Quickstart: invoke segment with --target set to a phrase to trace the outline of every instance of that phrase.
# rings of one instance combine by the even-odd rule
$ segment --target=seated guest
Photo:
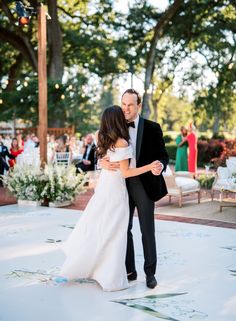
[[[67,143],[67,137],[66,135],[62,135],[56,139],[56,143],[55,148],[52,154],[52,162],[55,162],[56,160],[56,153],[69,153],[69,163],[71,160],[71,152],[70,148]],[[64,163],[64,161],[63,161],[59,163]],[[57,162],[58,164],[58,161]]]
[[[9,170],[9,166],[7,162],[6,157],[11,158],[9,159],[13,159],[16,157],[9,153],[8,149],[4,144],[3,146],[3,142],[0,141],[0,175],[2,175],[4,174],[4,170],[8,171]],[[0,179],[0,186],[2,186],[2,182]]]
[[[20,149],[24,149],[24,141],[22,137],[22,134],[20,133],[18,133],[16,137],[16,138],[18,142],[19,147]]]
[[[39,146],[39,139],[35,134],[32,139],[34,143],[34,148],[38,148]]]
[[[94,140],[94,136],[91,134],[87,134],[87,135],[85,138],[85,149],[82,160],[77,164],[76,163],[77,173],[79,173],[79,169],[81,169],[83,171],[91,171],[95,169],[96,161],[96,146]]]
[[[19,148],[18,140],[15,138],[13,138],[12,141],[10,150],[10,154],[16,157],[23,152],[23,148]],[[9,162],[10,167],[13,167],[15,165],[16,161],[16,159],[10,159]]]

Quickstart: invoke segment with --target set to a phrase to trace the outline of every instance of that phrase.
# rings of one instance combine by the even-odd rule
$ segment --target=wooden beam
[[[38,109],[39,117],[38,136],[40,143],[40,156],[42,167],[47,161],[47,129],[48,125],[47,106],[47,72],[46,49],[46,42],[47,44],[46,35],[46,13],[45,8],[42,4],[38,9],[38,96],[39,102]]]

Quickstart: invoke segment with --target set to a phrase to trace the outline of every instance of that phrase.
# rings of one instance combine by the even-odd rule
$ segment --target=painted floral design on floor
[[[63,241],[59,239],[56,239],[58,240],[49,238],[44,242],[49,243],[59,243]]]
[[[154,317],[170,321],[178,321],[183,320],[183,316],[185,321],[194,319],[197,320],[203,320],[209,316],[205,313],[201,312],[191,308],[190,306],[194,304],[194,302],[187,299],[183,299],[179,302],[176,297],[188,295],[187,291],[182,293],[166,293],[162,294],[150,295],[138,298],[133,298],[116,300],[112,300],[112,302],[121,304],[144,312]],[[165,313],[165,310],[167,310],[168,314]],[[171,313],[172,316],[170,316],[170,311]]]
[[[44,270],[35,270],[35,271],[24,269],[20,269],[14,270],[7,274],[7,278],[17,278],[24,279],[30,282],[37,283],[50,283],[54,285],[57,285],[63,283],[68,283],[67,279],[58,276],[59,272],[59,268],[53,268],[48,271]],[[95,281],[86,279],[75,279],[70,282],[75,282],[80,284],[89,283],[95,283]]]
[[[70,229],[74,229],[75,225],[71,225],[65,224],[64,225],[60,225],[60,227],[69,228]]]
[[[228,250],[232,251],[236,251],[236,246],[225,246],[220,248]],[[229,271],[231,274],[231,276],[236,276],[236,268],[232,268],[234,269],[229,269]]]

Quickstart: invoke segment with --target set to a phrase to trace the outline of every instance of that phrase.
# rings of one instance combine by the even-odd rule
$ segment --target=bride
[[[128,287],[128,283],[125,265],[126,250],[127,244],[127,232],[129,217],[129,212],[128,195],[126,187],[125,178],[139,175],[152,170],[156,167],[156,161],[150,164],[139,168],[129,168],[129,159],[131,159],[133,153],[132,148],[129,144],[129,134],[127,124],[121,108],[118,106],[107,107],[103,113],[97,139],[97,153],[98,157],[109,156],[110,161],[119,162],[121,170],[113,171],[102,169],[94,194],[64,246],[63,249],[66,255],[66,259],[61,269],[60,275],[70,280],[81,278],[91,279],[96,280],[105,291],[114,291],[124,289]]]

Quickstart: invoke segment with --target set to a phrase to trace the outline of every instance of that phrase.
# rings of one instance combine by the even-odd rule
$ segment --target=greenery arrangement
[[[2,176],[3,183],[16,198],[20,200],[37,201],[42,201],[46,199],[50,202],[58,202],[71,201],[86,188],[84,186],[87,181],[87,177],[85,173],[76,174],[76,168],[72,165],[67,167],[60,165],[47,165],[44,169],[30,165],[23,164],[24,166],[16,164],[13,169],[11,169],[7,175]]]
[[[210,176],[205,174],[201,174],[197,179],[199,181],[200,185],[202,188],[211,189],[214,181],[215,179],[215,177],[214,176]]]
[[[16,164],[9,172],[8,174],[1,177],[3,183],[8,189],[16,198],[21,200],[38,201],[42,201],[42,192],[44,188],[46,182],[46,178],[44,174],[43,170],[38,167],[24,164],[24,166]]]

